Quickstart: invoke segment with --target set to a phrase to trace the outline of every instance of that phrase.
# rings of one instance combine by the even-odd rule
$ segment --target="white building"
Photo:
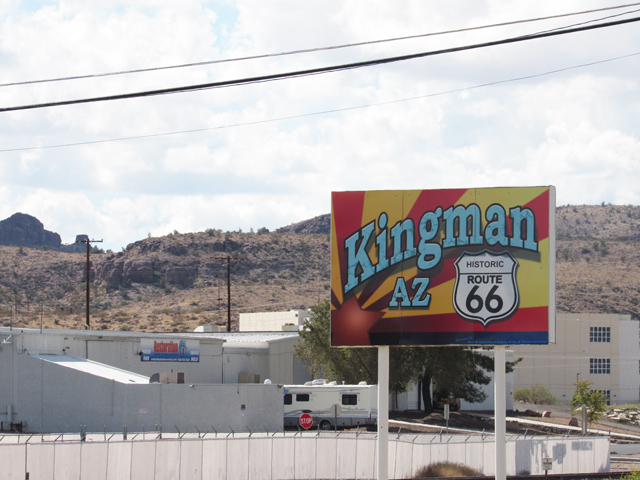
[[[250,334],[161,334],[81,330],[63,330],[13,329],[2,327],[0,331],[0,420],[7,429],[14,423],[31,432],[60,432],[77,431],[84,424],[89,431],[120,431],[126,424],[130,431],[148,430],[157,425],[167,425],[185,430],[201,425],[234,430],[282,428],[282,385],[310,379],[294,358],[293,349],[298,340],[297,332],[285,332]],[[161,379],[182,383],[164,384]],[[271,386],[262,384],[268,378],[272,380]]]
[[[303,326],[305,320],[309,319],[311,315],[311,310],[293,310],[284,312],[268,312],[240,313],[239,318],[239,330],[242,332],[260,332],[297,331]]]
[[[0,327],[0,420],[4,425],[21,424],[26,431],[37,432],[55,431],[59,432],[76,431],[84,424],[89,429],[121,430],[125,424],[132,431],[160,425],[171,425],[186,429],[193,428],[200,423],[238,429],[255,428],[275,430],[282,427],[282,385],[303,384],[312,377],[293,353],[300,336],[294,331],[227,333],[157,334],[153,333],[51,329],[44,330]],[[414,390],[393,399],[391,405],[399,409],[418,409],[418,391]],[[493,388],[490,384],[485,388],[491,400]],[[268,378],[272,385],[263,385]]]
[[[572,397],[577,380],[590,380],[593,384],[591,388],[603,391],[612,404],[620,404],[637,402],[640,396],[640,335],[639,322],[632,320],[629,315],[606,314],[556,314],[556,344],[529,346],[513,346],[516,359],[521,357],[522,361],[516,366],[514,381],[516,389],[528,387],[538,384],[548,388],[560,403],[568,404]]]
[[[296,332],[284,332],[280,331],[266,332],[224,333],[213,333],[207,336],[224,341],[223,348],[223,378],[221,383],[261,383],[268,379],[273,383],[284,384],[302,384],[312,379],[308,371],[302,363],[295,355],[295,346],[300,338]]]

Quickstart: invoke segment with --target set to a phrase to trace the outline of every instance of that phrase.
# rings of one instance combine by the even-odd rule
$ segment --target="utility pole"
[[[98,243],[104,240],[96,240],[87,238],[86,239],[76,240],[76,243],[86,243],[86,320],[85,329],[90,329],[90,253],[91,243]]]
[[[227,260],[227,321],[227,332],[231,332],[231,291],[230,287],[231,281],[231,272],[230,268],[231,260],[242,260],[242,257],[233,257],[229,256],[219,257],[214,257],[214,259],[221,260]]]
[[[218,287],[218,314],[220,314],[221,306],[221,291],[220,276],[220,272],[218,271],[217,283]]]

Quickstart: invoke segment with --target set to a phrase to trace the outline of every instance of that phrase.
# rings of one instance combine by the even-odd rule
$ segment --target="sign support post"
[[[495,423],[494,427],[495,433],[495,480],[506,480],[506,346],[496,346],[494,352],[494,419]]]
[[[388,433],[389,373],[389,346],[378,346],[378,406],[377,427],[378,431],[377,450],[377,480],[388,480]]]

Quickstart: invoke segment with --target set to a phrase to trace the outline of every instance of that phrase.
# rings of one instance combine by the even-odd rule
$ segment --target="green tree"
[[[405,347],[390,349],[390,390],[400,392],[404,391],[412,384],[420,383],[426,412],[430,413],[433,409],[430,390],[431,384],[438,396],[452,396],[472,402],[482,402],[486,397],[479,386],[489,384],[490,378],[487,373],[493,371],[493,359],[469,348],[461,347]],[[352,384],[364,381],[370,384],[377,384],[377,351],[373,348],[334,348],[330,346],[330,306],[328,300],[312,308],[312,314],[300,334],[301,340],[296,347],[296,356],[307,363],[313,377],[321,377]]]
[[[330,303],[326,301],[312,308],[312,314],[309,320],[305,322],[304,328],[300,333],[301,340],[296,347],[296,355],[307,364],[312,375],[317,378],[322,377],[350,384],[356,384],[362,381],[372,384],[377,384],[377,348],[336,348],[330,346]],[[390,389],[399,392],[404,391],[412,384],[418,382],[422,371],[421,364],[422,359],[419,349],[405,348],[392,348],[390,352]]]
[[[488,384],[491,380],[487,373],[494,371],[494,363],[492,358],[482,354],[475,350],[463,347],[425,347],[426,353],[423,363],[423,372],[421,382],[422,392],[424,400],[426,413],[433,411],[433,404],[429,390],[429,384],[433,386],[432,390],[435,398],[451,397],[460,398],[472,403],[482,402],[486,399],[486,395],[479,386]]]
[[[304,328],[300,333],[301,340],[296,347],[296,355],[302,360],[306,362],[313,377],[323,377],[351,384],[356,384],[361,381],[365,381],[370,384],[377,384],[377,355],[374,349],[355,348],[345,349],[331,348],[330,343],[330,309],[329,302],[324,302],[312,308],[312,314],[309,320],[305,321]]]
[[[603,392],[599,390],[591,390],[590,386],[594,383],[587,380],[578,380],[572,384],[576,387],[570,403],[570,405],[574,411],[586,404],[587,410],[587,419],[588,423],[596,422],[603,416],[606,410],[606,398]]]

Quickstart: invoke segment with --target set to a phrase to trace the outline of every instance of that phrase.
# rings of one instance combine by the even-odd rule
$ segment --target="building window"
[[[357,395],[355,394],[343,394],[342,397],[342,405],[357,405]]]
[[[610,374],[610,359],[594,358],[590,358],[590,374]]]
[[[611,343],[611,327],[590,327],[590,343]]]
[[[310,398],[310,395],[308,394],[296,394],[296,401],[299,402],[309,402]]]

